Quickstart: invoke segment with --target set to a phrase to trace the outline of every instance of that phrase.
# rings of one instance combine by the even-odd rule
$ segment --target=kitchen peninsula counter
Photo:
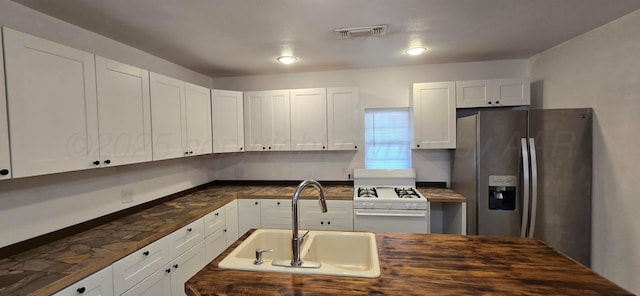
[[[559,253],[542,242],[531,239],[449,235],[423,234],[376,233],[376,238],[381,270],[380,278],[365,278],[244,271],[218,268],[219,262],[249,236],[251,230],[187,282],[185,288],[188,296],[227,295],[581,295],[634,295],[582,265]]]

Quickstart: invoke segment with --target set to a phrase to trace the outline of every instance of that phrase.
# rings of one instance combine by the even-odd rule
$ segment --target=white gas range
[[[354,169],[354,229],[364,231],[380,231],[414,233],[429,233],[429,204],[424,196],[415,189],[415,169],[393,169],[389,170],[375,169]]]

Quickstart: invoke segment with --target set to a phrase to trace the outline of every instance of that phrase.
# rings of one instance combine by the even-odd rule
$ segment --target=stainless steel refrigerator
[[[477,114],[457,119],[457,148],[452,154],[452,188],[468,198],[467,211],[468,234],[496,236],[519,236],[539,239],[585,265],[590,266],[591,224],[592,136],[592,109],[547,109],[543,110],[501,110],[479,111]]]

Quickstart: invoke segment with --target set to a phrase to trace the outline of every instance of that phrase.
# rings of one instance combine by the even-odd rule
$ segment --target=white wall
[[[420,82],[478,79],[488,78],[523,77],[530,75],[527,60],[486,61],[485,62],[380,68],[273,75],[249,76],[213,79],[214,88],[251,91],[256,90],[283,89],[322,87],[353,86],[359,87],[362,108],[408,108],[411,96],[412,83]],[[307,178],[314,178],[322,180],[347,180],[347,175],[343,173],[346,168],[347,174],[355,168],[364,168],[364,149],[357,152],[294,152],[272,153],[249,152],[217,157],[218,179],[300,180]],[[418,181],[443,181],[449,183],[450,175],[449,150],[418,150],[413,152],[413,165],[417,172]]]
[[[594,107],[593,180],[592,269],[635,293],[640,294],[640,224],[638,217],[640,210],[640,140],[638,129],[640,125],[640,26],[640,10],[571,40],[531,58],[532,81],[538,81],[532,89],[534,103],[537,107],[548,108]]]
[[[129,207],[214,180],[213,160],[206,156],[185,160],[174,160],[127,166],[0,181],[0,247],[8,245]],[[113,59],[208,87],[211,82],[210,78],[136,49],[32,10],[7,0],[0,0],[0,26],[5,26]],[[134,203],[121,204],[121,190],[134,190]]]

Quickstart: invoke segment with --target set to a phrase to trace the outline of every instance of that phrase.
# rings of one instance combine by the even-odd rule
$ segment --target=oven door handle
[[[403,213],[379,213],[360,212],[356,211],[355,214],[357,216],[363,216],[384,217],[426,217],[426,212],[416,213],[417,214]]]

